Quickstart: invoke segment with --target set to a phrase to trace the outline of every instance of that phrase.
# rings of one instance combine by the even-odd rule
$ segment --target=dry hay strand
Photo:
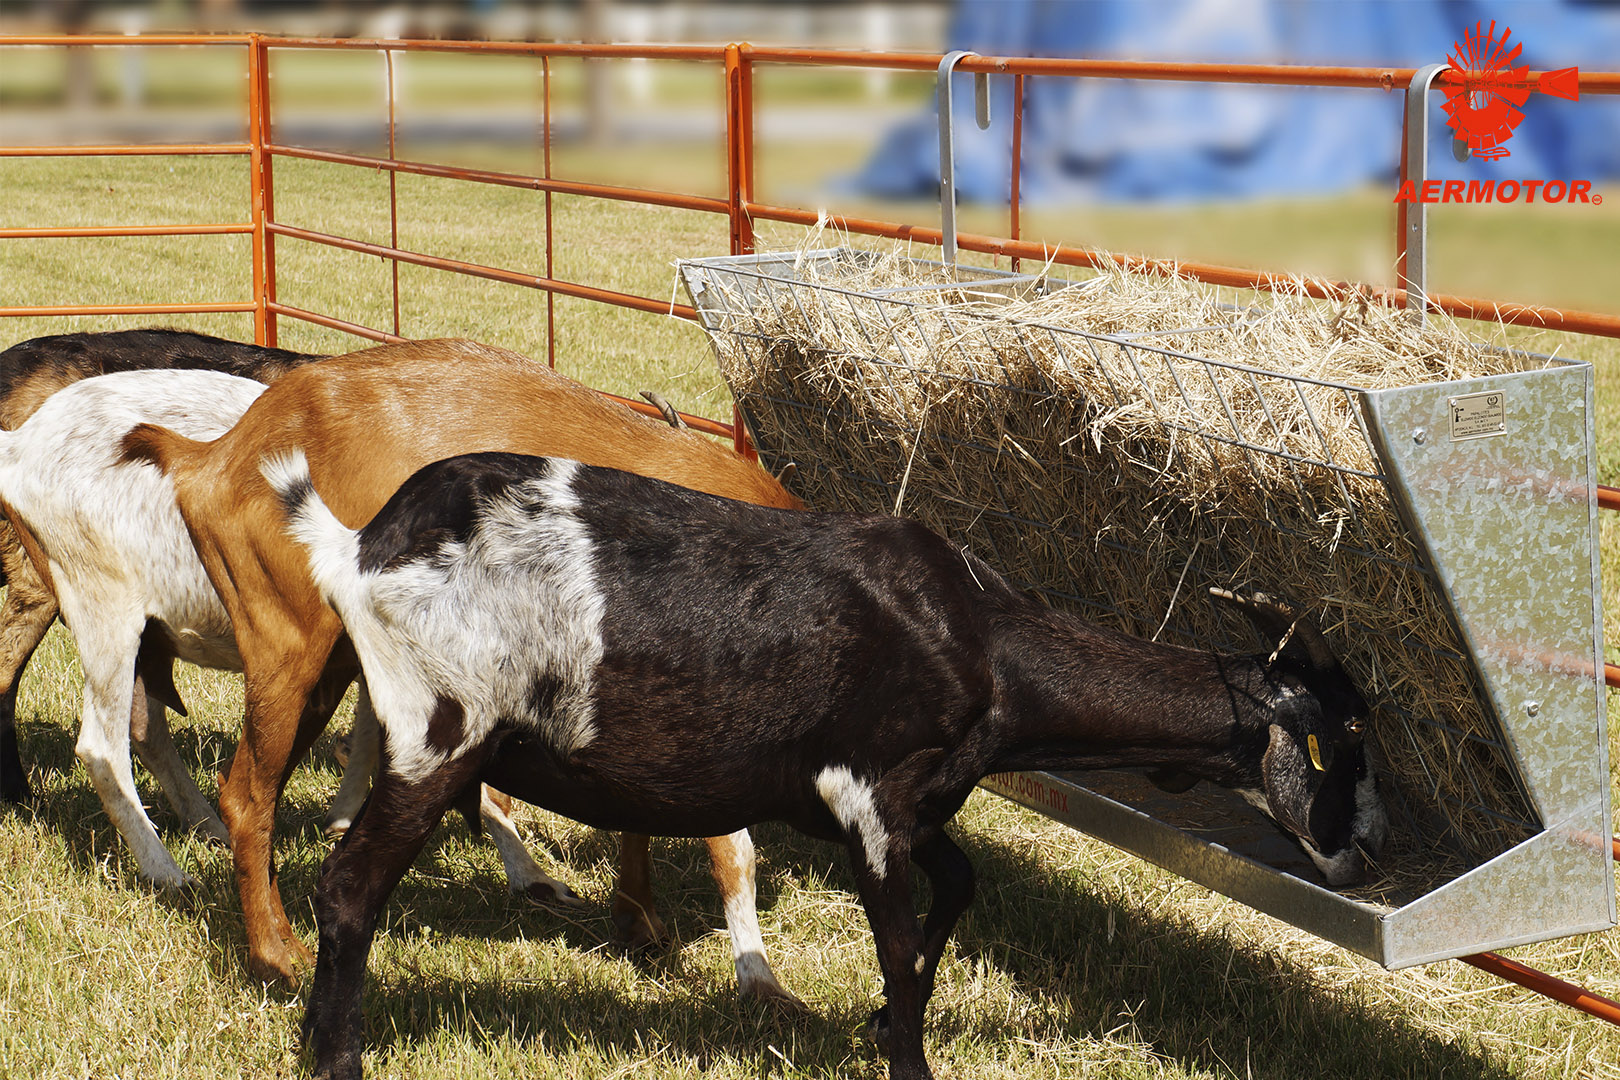
[[[1209,586],[1266,591],[1310,611],[1376,707],[1371,727],[1398,829],[1375,897],[1425,890],[1527,838],[1535,820],[1460,639],[1385,486],[1360,410],[1360,391],[1520,371],[1527,356],[1477,344],[1444,316],[1418,326],[1362,291],[1325,303],[1297,289],[1243,298],[1167,272],[1115,265],[1078,284],[1052,291],[958,280],[897,250],[826,255],[805,249],[768,280],[709,273],[704,287],[721,289],[725,314],[711,337],[723,372],[769,465],[797,462],[796,489],[813,507],[907,513],[976,550],[1016,581],[1054,603],[1135,634],[1204,647],[1271,648],[1206,595]]]

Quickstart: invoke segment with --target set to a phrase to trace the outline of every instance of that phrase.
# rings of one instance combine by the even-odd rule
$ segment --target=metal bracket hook
[[[954,67],[963,57],[980,55],[968,50],[956,50],[944,56],[939,64],[937,96],[938,104],[940,159],[940,194],[943,258],[946,263],[955,264],[957,255],[953,136],[952,122],[953,104],[951,77]],[[990,121],[988,73],[974,73],[976,121],[981,130],[987,129]]]
[[[1414,74],[1406,94],[1406,177],[1420,197],[1427,176],[1428,118],[1428,93],[1436,77],[1448,67],[1444,64],[1431,64],[1418,69]],[[1405,244],[1406,258],[1403,286],[1407,292],[1407,317],[1420,325],[1426,320],[1427,308],[1426,269],[1426,206],[1419,197],[1407,203]],[[1455,139],[1452,153],[1457,151]]]

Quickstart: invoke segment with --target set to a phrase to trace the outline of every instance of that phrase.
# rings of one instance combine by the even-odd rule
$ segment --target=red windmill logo
[[[1578,68],[1544,72],[1531,81],[1527,66],[1517,64],[1523,45],[1514,42],[1509,50],[1510,28],[1505,27],[1498,39],[1494,19],[1486,31],[1483,20],[1457,44],[1448,60],[1448,68],[1458,79],[1440,84],[1445,100],[1443,105],[1455,134],[1479,158],[1494,160],[1510,156],[1503,144],[1511,138],[1523,115],[1519,110],[1533,90],[1570,100],[1579,100]]]

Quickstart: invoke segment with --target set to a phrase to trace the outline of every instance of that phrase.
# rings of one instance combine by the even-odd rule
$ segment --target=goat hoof
[[[638,952],[657,950],[668,950],[674,941],[661,920],[644,912],[638,908],[627,912],[614,912],[612,917],[615,927],[615,940],[629,952]]]
[[[189,875],[185,875],[177,881],[154,883],[156,895],[161,904],[186,914],[192,914],[199,910],[207,896],[207,889],[200,880]]]
[[[232,847],[229,833],[224,824],[216,819],[211,821],[198,822],[195,827],[200,839],[212,846],[216,846],[228,850]]]
[[[891,1033],[888,1006],[884,1005],[872,1013],[866,1024],[866,1034],[881,1056],[889,1057],[891,1052]]]
[[[323,829],[323,835],[325,839],[335,842],[342,839],[352,824],[351,819],[342,819],[325,822]]]
[[[34,799],[34,794],[25,775],[19,773],[15,775],[0,777],[0,801],[16,805],[25,805],[31,803]]]
[[[781,986],[762,954],[751,952],[737,958],[735,965],[739,996],[765,1003],[782,1015],[807,1015],[810,1011],[806,1004]]]
[[[298,939],[289,939],[282,942],[283,948],[274,954],[255,954],[250,952],[247,962],[248,971],[255,978],[266,983],[278,983],[289,989],[298,989],[303,971],[313,968],[315,957]]]
[[[335,739],[333,743],[333,755],[340,768],[347,768],[351,752],[351,735],[345,734]]]
[[[522,889],[512,890],[517,894],[540,906],[565,909],[571,911],[585,911],[591,906],[569,887],[560,882],[550,882],[535,882]]]
[[[769,986],[751,985],[739,985],[739,991],[742,996],[764,1003],[779,1014],[786,1016],[808,1016],[812,1011],[805,1002],[779,985],[774,983]]]

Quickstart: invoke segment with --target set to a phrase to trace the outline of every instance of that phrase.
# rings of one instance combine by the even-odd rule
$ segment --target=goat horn
[[[1292,610],[1264,593],[1257,592],[1251,597],[1245,597],[1225,589],[1211,587],[1210,594],[1243,610],[1263,636],[1276,642],[1278,652],[1292,639],[1302,647],[1313,666],[1319,669],[1330,669],[1338,663],[1314,619],[1304,616],[1296,616]]]
[[[795,475],[797,470],[796,462],[788,461],[776,475],[775,478],[778,483],[785,486]]]
[[[1302,616],[1296,625],[1296,637],[1305,650],[1314,667],[1320,670],[1328,670],[1337,665],[1337,660],[1321,631],[1312,618]]]
[[[1290,632],[1295,623],[1295,618],[1291,610],[1275,602],[1267,594],[1257,593],[1247,597],[1225,589],[1211,587],[1210,594],[1242,610],[1265,636],[1275,641],[1279,641]]]
[[[642,390],[638,393],[659,411],[665,421],[672,427],[679,429],[688,426],[669,402],[655,391]]]

